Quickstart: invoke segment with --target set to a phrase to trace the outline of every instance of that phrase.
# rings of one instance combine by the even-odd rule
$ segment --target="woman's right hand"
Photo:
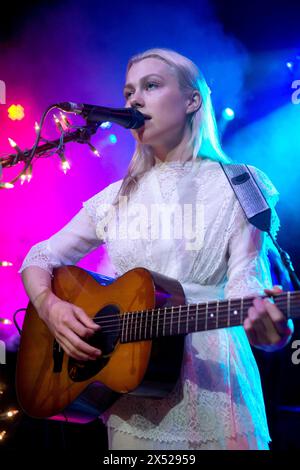
[[[100,328],[80,307],[60,299],[49,289],[44,290],[33,303],[40,317],[46,324],[53,335],[66,353],[71,357],[81,361],[94,360],[101,356],[101,351],[86,343],[82,338],[88,338],[94,334]]]

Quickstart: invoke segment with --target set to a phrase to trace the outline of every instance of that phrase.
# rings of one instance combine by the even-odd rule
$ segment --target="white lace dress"
[[[120,275],[134,267],[141,266],[177,279],[182,283],[188,303],[261,294],[271,283],[265,235],[249,224],[219,164],[209,160],[200,160],[184,164],[176,162],[164,164],[158,161],[154,167],[143,176],[127,207],[127,223],[124,222],[125,209],[116,215],[110,207],[122,181],[112,184],[83,204],[83,208],[64,228],[47,240],[32,247],[25,259],[20,271],[32,264],[52,272],[53,267],[68,264],[76,264],[83,256],[104,242],[116,272]],[[112,406],[104,418],[108,428],[112,447],[121,444],[114,444],[114,436],[123,438],[124,448],[180,449],[216,449],[229,448],[231,442],[244,442],[248,448],[266,448],[270,439],[266,419],[259,373],[243,327],[230,328],[190,334],[186,336],[181,378],[174,390],[167,398],[157,400],[124,395]],[[279,194],[264,173],[251,167],[272,207],[277,200]],[[153,208],[167,209],[171,215],[167,225],[161,221],[159,236],[153,236]],[[194,229],[183,230],[183,236],[174,235],[181,207],[182,220],[195,222]],[[279,223],[274,211],[273,232],[277,231]],[[162,211],[164,222],[167,213]]]

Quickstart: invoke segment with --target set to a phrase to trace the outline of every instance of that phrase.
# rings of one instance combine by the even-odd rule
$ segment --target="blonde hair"
[[[161,48],[154,48],[145,51],[134,56],[130,59],[127,66],[126,76],[132,65],[146,58],[156,58],[165,62],[172,68],[177,77],[180,88],[183,92],[199,91],[202,101],[200,108],[189,117],[191,129],[191,138],[189,143],[192,145],[193,153],[193,159],[201,158],[205,158],[220,162],[227,163],[231,161],[221,148],[216,122],[215,115],[210,96],[210,90],[203,75],[195,64],[189,59],[173,50]],[[152,148],[148,145],[137,142],[135,150],[120,188],[117,197],[117,201],[120,196],[130,195],[134,190],[138,181],[142,175],[154,166],[155,162]]]

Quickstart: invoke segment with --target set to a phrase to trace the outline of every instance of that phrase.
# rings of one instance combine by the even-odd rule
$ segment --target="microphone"
[[[143,126],[146,119],[151,119],[151,117],[144,115],[135,108],[112,108],[86,104],[69,102],[64,102],[54,105],[54,106],[66,112],[72,112],[81,115],[90,122],[105,122],[107,121],[116,123],[126,128],[137,129]]]

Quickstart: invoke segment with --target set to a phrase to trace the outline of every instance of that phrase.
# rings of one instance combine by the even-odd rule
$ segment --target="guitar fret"
[[[219,300],[217,300],[216,316],[216,328],[218,328],[219,314]]]
[[[164,308],[163,319],[163,329],[162,334],[163,336],[167,335],[165,334],[165,330],[166,314],[166,307]]]
[[[136,314],[135,317],[135,325],[134,338],[135,342],[137,339],[137,330],[138,318],[138,314]]]
[[[132,313],[130,316],[130,324],[131,322],[130,329],[130,341],[131,341],[135,338],[132,338],[133,328],[134,315]]]
[[[125,340],[127,343],[128,339],[128,325],[129,319],[129,315],[127,312],[126,317],[126,327]]]
[[[152,309],[151,317],[150,332],[150,337],[151,339],[153,335],[152,334],[153,323],[154,309]]]
[[[148,338],[147,337],[147,326],[148,314],[148,310],[146,310],[146,315],[145,324],[144,335],[144,339]]]
[[[181,304],[179,307],[178,322],[178,327],[177,329],[179,335],[180,333],[180,329],[181,313]]]
[[[121,333],[121,342],[124,342],[124,326],[125,316],[123,313],[121,320],[122,324]]]
[[[174,308],[172,305],[171,310],[171,315],[170,330],[170,335],[172,335],[173,331],[172,329],[173,325],[173,320]]]
[[[196,309],[196,318],[195,331],[198,331],[198,311],[199,305],[197,302]]]
[[[231,325],[233,326],[241,324],[239,322],[239,313],[238,308],[235,307],[235,305],[233,305],[233,308],[231,320]],[[235,303],[238,301],[234,300],[232,301]]]
[[[143,311],[139,312],[141,313],[140,319],[140,323],[139,336],[140,341],[142,338],[142,323],[143,315]]]
[[[211,312],[208,316],[208,320],[210,329],[214,328],[215,326],[215,316],[213,312]],[[208,312],[209,314],[209,310],[208,308]],[[213,308],[213,305],[212,306]]]
[[[290,318],[290,291],[288,291],[287,296],[287,317]]]
[[[189,319],[189,310],[190,306],[188,303],[187,311],[186,326],[186,333],[188,333]]]
[[[206,302],[205,318],[205,332],[207,329],[207,323],[208,317],[207,319],[208,315],[208,302]]]
[[[156,331],[156,335],[158,338],[159,326],[159,321],[160,309],[159,307],[158,312],[156,317],[157,325]]]

